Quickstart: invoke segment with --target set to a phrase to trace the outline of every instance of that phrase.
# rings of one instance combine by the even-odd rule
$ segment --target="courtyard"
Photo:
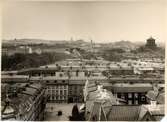
[[[69,121],[69,116],[71,116],[72,109],[73,107],[76,103],[68,103],[70,104],[66,103],[48,103],[46,104],[45,115],[45,121]],[[78,107],[79,110],[79,107],[83,104],[81,103],[77,103]],[[63,114],[58,116],[58,112],[61,111],[62,113]]]

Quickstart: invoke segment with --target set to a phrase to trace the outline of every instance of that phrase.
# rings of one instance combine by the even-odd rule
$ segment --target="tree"
[[[72,116],[69,116],[69,119],[72,121],[79,121],[80,119],[80,117],[78,107],[76,103],[73,107],[72,112]]]
[[[58,116],[61,116],[62,115],[62,111],[60,109],[58,112]]]

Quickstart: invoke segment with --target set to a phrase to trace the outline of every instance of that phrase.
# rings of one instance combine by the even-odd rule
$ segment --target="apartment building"
[[[9,120],[20,121],[39,121],[44,120],[44,111],[46,103],[45,89],[44,86],[38,83],[28,84],[30,83],[19,83],[21,84],[9,85],[4,85],[5,88],[2,89],[4,90],[2,93],[3,98],[1,102],[1,120],[5,120],[5,121]]]

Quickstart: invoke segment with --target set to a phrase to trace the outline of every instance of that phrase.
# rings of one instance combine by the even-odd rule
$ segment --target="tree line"
[[[51,53],[44,52],[46,53],[38,54],[34,53],[30,54],[16,53],[13,55],[2,55],[1,59],[2,61],[1,67],[2,69],[1,68],[2,71],[9,70],[19,70],[25,68],[37,67],[48,64],[55,63],[57,61],[63,60],[67,58],[70,58],[69,55],[67,55],[63,53],[59,53],[55,52]]]

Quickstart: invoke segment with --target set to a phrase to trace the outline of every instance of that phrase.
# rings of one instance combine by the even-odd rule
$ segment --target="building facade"
[[[151,37],[148,39],[147,38],[147,42],[145,46],[148,48],[155,49],[157,46],[155,42],[155,39]]]
[[[50,80],[52,81],[47,80],[46,83],[47,91],[46,93],[48,97],[48,102],[53,102],[62,103],[66,103],[68,100],[68,80],[66,79],[62,80]]]

